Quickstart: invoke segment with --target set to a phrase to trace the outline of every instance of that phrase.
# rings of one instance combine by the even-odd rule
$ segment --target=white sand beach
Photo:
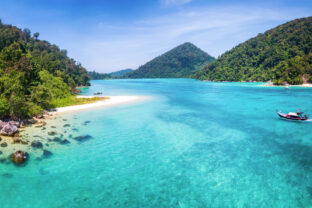
[[[144,96],[102,96],[109,99],[98,101],[94,103],[78,105],[64,107],[56,108],[55,111],[49,113],[53,114],[56,114],[71,112],[85,110],[91,109],[98,108],[113,106],[131,103],[145,100],[148,97]],[[92,98],[96,96],[94,96],[77,96],[77,98]]]
[[[299,85],[275,85],[271,82],[268,82],[260,86],[267,87],[312,87],[312,84],[308,83],[306,83]]]

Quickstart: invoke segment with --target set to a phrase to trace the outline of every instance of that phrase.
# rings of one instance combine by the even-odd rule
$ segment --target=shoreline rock
[[[28,158],[28,153],[26,152],[24,152],[20,150],[18,151],[17,151],[11,155],[11,160],[14,164],[19,165],[25,163]]]
[[[18,127],[16,126],[17,125],[9,122],[5,124],[4,124],[1,129],[0,134],[4,136],[14,136],[17,132],[18,134]]]

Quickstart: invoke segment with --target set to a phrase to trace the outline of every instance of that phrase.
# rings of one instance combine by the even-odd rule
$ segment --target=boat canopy
[[[298,114],[293,112],[289,112],[288,115],[293,116],[298,116]]]

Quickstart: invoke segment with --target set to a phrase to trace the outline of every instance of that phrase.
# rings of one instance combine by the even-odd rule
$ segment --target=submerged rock
[[[71,142],[69,140],[65,139],[61,141],[60,144],[69,144]]]
[[[0,159],[0,163],[2,163],[6,162],[7,158],[3,156],[1,156]]]
[[[51,126],[51,128],[56,128],[56,126]]]
[[[0,132],[1,135],[8,136],[12,136],[18,132],[18,130],[17,126],[14,125],[9,123],[6,123],[3,127]]]
[[[86,121],[82,124],[85,125],[86,125],[92,122],[90,121]]]
[[[12,162],[18,165],[24,163],[28,158],[28,154],[20,150],[18,151],[17,151],[13,154],[12,154],[11,158]]]
[[[2,138],[0,136],[0,141],[2,141]]]
[[[55,137],[51,140],[54,142],[61,142],[62,141],[59,137]]]
[[[1,176],[9,178],[12,178],[13,176],[13,174],[9,173],[3,173]]]
[[[3,144],[2,142],[0,146],[3,147],[7,147],[8,146],[6,142],[3,142]]]
[[[49,134],[48,135],[52,136],[56,135],[56,132],[52,131],[47,133]]]
[[[22,140],[21,139],[21,144],[27,145],[28,143],[28,141]]]
[[[66,124],[62,127],[70,127],[72,125],[68,124]]]
[[[43,175],[47,175],[48,173],[48,171],[47,171],[42,168],[40,168],[39,171],[40,174]]]
[[[73,139],[79,142],[84,142],[88,140],[94,138],[92,136],[88,135],[81,135],[83,136],[74,137]]]
[[[13,143],[20,143],[21,141],[22,140],[18,137],[14,137],[13,139]]]
[[[53,154],[52,152],[47,150],[43,150],[43,152],[42,157],[46,158],[50,158]]]
[[[42,148],[43,146],[43,144],[39,141],[32,141],[31,144],[32,147],[35,148]]]

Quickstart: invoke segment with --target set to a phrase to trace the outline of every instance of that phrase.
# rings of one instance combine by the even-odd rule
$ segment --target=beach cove
[[[34,127],[23,131],[29,137],[48,141],[49,146],[44,145],[42,149],[31,149],[29,162],[21,168],[11,164],[1,163],[0,181],[2,185],[0,192],[0,200],[5,207],[65,207],[69,204],[74,207],[206,207],[208,203],[212,207],[246,206],[251,207],[311,207],[312,185],[310,180],[312,176],[311,163],[312,143],[310,135],[312,122],[301,123],[281,121],[275,113],[276,109],[291,111],[299,107],[308,114],[312,111],[311,96],[311,89],[297,87],[291,90],[275,87],[261,87],[261,83],[223,83],[203,82],[190,79],[141,79],[139,80],[116,80],[92,81],[91,86],[82,90],[81,96],[90,96],[101,90],[105,96],[137,96],[149,99],[107,107],[98,107],[87,110],[80,110],[57,114],[47,122],[45,131]],[[56,131],[58,135],[48,136],[48,131]],[[52,154],[43,155],[43,149],[49,150]],[[71,143],[59,144],[66,139]]]
[[[67,145],[72,143],[68,140],[72,139],[78,142],[81,140],[88,139],[88,135],[82,136],[77,136],[73,138],[73,134],[66,135],[67,131],[71,126],[64,117],[62,120],[62,115],[68,113],[72,113],[100,108],[114,107],[115,106],[129,104],[141,101],[148,98],[141,96],[110,96],[108,97],[98,97],[104,99],[92,103],[76,105],[57,108],[44,114],[41,119],[33,118],[34,124],[29,124],[18,129],[18,136],[5,136],[1,135],[1,148],[0,161],[7,164],[11,163],[11,155],[15,152],[20,150],[28,154],[27,158],[25,162],[26,163],[31,159],[42,160],[42,159],[51,157],[53,153],[46,149],[51,149],[50,146]],[[93,98],[96,96],[77,96],[77,98]],[[71,130],[76,132],[79,130],[73,127]],[[84,125],[86,125],[92,121],[85,121]],[[29,154],[37,157],[35,158],[30,158]],[[23,163],[19,166],[26,166]]]

